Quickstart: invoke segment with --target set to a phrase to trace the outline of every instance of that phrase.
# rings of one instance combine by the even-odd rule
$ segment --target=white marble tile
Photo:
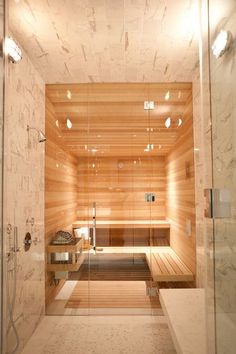
[[[168,319],[168,323],[171,331],[173,340],[178,354],[207,354],[207,341],[206,328],[205,305],[205,289],[160,289],[160,299],[163,310]]]
[[[50,2],[46,0],[30,1],[21,1],[9,0],[10,27],[15,36],[27,51],[38,69],[47,83],[115,82],[173,82],[180,81],[187,82],[192,80],[192,72],[198,59],[198,53],[196,29],[197,19],[197,7],[195,1],[181,0],[176,1],[170,0],[141,0],[137,1],[129,0],[110,1],[78,0],[61,0]]]
[[[24,58],[18,65],[7,62],[6,88],[5,145],[5,169],[4,173],[5,181],[4,188],[5,192],[4,199],[5,204],[4,213],[4,225],[10,224],[18,227],[18,234],[20,251],[17,255],[16,276],[16,295],[14,313],[14,318],[20,338],[20,351],[35,329],[45,311],[45,297],[44,290],[45,286],[44,275],[44,145],[37,142],[37,133],[32,130],[28,136],[27,129],[28,124],[44,131],[45,99],[45,86],[41,77],[32,64],[24,51]],[[9,282],[9,294],[8,298],[13,299],[13,273],[14,263],[12,255],[7,263]],[[29,251],[25,253],[23,242],[26,232],[31,232],[33,240],[37,238],[39,242],[33,243]],[[7,340],[8,351],[15,346],[16,339],[11,330]],[[10,236],[6,238],[6,249],[8,252],[13,244],[13,231]],[[26,223],[27,218],[35,218],[35,224],[32,226]]]

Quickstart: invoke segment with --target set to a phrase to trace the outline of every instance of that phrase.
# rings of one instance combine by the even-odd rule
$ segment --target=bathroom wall
[[[14,269],[16,269],[16,288],[15,307],[13,316],[20,340],[19,352],[33,333],[44,313],[45,294],[44,255],[44,151],[45,147],[44,143],[38,143],[36,131],[27,132],[27,125],[40,129],[44,131],[45,117],[45,97],[44,82],[23,50],[23,60],[17,64],[13,64],[9,61],[7,62],[6,79],[6,91],[4,157],[4,216],[6,249],[9,254],[7,261],[8,288],[9,292],[5,290],[8,302],[13,297]],[[13,245],[13,228],[18,227],[18,234],[20,251],[16,253],[17,257],[17,264],[14,268],[14,257],[10,249]],[[29,250],[25,253],[23,242],[26,232],[30,232],[33,242]],[[14,347],[16,342],[15,336],[10,329],[7,344],[7,351],[11,351]],[[6,228],[7,223],[12,225],[12,231],[7,235]]]
[[[183,115],[183,126],[181,135],[172,149],[172,151],[166,156],[166,174],[167,178],[166,193],[166,217],[171,221],[170,240],[170,245],[195,275],[196,269],[196,257],[195,222],[195,195],[194,164],[194,152],[193,131],[192,108],[192,101],[191,97]],[[187,230],[187,223],[191,222],[190,231]]]
[[[78,199],[77,190],[78,173],[77,168],[77,159],[64,149],[63,142],[53,105],[47,97],[46,99],[46,126],[45,128],[47,139],[45,147],[45,247],[49,244],[57,231],[64,230],[72,231],[72,224],[76,219],[77,203]],[[53,282],[53,272],[46,272],[46,301],[48,304],[63,283],[61,282],[57,288]]]
[[[210,51],[211,112],[212,110],[212,135],[213,177],[213,184],[215,189],[218,189],[226,191],[221,195],[220,202],[230,202],[230,207],[228,213],[223,217],[214,219],[214,252],[209,254],[209,258],[214,256],[215,290],[215,304],[216,344],[216,352],[221,353],[234,354],[236,346],[236,262],[236,178],[236,121],[235,117],[236,111],[236,72],[235,57],[236,51],[234,43],[231,43],[231,48],[220,58],[217,59]],[[236,6],[235,1],[229,0],[211,0],[209,3],[210,25],[210,43],[212,44],[217,34],[222,28],[231,32],[234,42],[236,37]],[[223,210],[224,212],[228,209],[224,206]]]

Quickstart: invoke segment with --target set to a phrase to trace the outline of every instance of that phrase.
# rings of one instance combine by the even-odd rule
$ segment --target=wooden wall
[[[156,193],[156,201],[151,204],[152,219],[165,219],[166,215],[165,197],[166,191],[165,157],[158,157],[144,157],[140,158],[136,157],[125,158],[113,157],[90,158],[90,160],[84,158],[80,158],[78,164],[78,211],[77,213],[78,219],[87,219],[87,208],[90,204],[90,210],[93,201],[97,202],[97,220],[146,220],[150,219],[150,203],[145,202],[145,193],[152,192]]]
[[[167,218],[171,220],[170,245],[195,275],[196,267],[196,257],[195,234],[195,195],[194,166],[194,155],[193,132],[192,107],[192,100],[190,99],[188,104],[184,113],[184,124],[181,136],[180,136],[172,150],[168,155],[166,159],[166,174],[167,178],[166,211]],[[186,227],[186,222],[190,219],[192,228],[191,236],[187,236]]]
[[[60,136],[60,132],[56,125],[56,120],[54,108],[48,98],[46,101],[46,125],[45,129],[47,140],[45,149],[45,246],[47,246],[57,231],[61,229],[66,230],[71,230],[71,223],[76,220],[77,198],[77,182],[78,178],[77,159],[63,148],[63,140]],[[51,286],[52,274],[46,271],[46,300],[48,303],[55,294],[55,287]]]

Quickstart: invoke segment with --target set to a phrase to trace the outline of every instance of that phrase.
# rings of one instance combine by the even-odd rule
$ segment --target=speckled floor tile
[[[167,325],[165,317],[160,316],[81,316],[46,316],[42,321],[21,354],[118,354],[176,354]]]

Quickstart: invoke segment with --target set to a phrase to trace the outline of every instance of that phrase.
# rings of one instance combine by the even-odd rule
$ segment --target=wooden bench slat
[[[176,258],[175,259],[174,255],[168,254],[166,254],[166,257],[169,262],[173,268],[176,274],[183,274],[183,271],[182,270],[178,265],[175,260]]]
[[[176,263],[183,273],[184,274],[192,274],[190,270],[187,267],[177,255],[176,253],[173,258],[174,258],[175,263]]]
[[[162,260],[163,261],[165,265],[168,270],[169,274],[178,274],[178,272],[176,272],[176,268],[174,267],[172,262],[169,261],[169,257],[170,258],[168,254],[161,254],[159,255]]]
[[[187,281],[193,281],[194,277],[192,273],[172,249],[168,247],[159,252],[159,250],[150,254],[146,253],[146,257],[151,271],[153,280],[155,281],[164,282]]]

